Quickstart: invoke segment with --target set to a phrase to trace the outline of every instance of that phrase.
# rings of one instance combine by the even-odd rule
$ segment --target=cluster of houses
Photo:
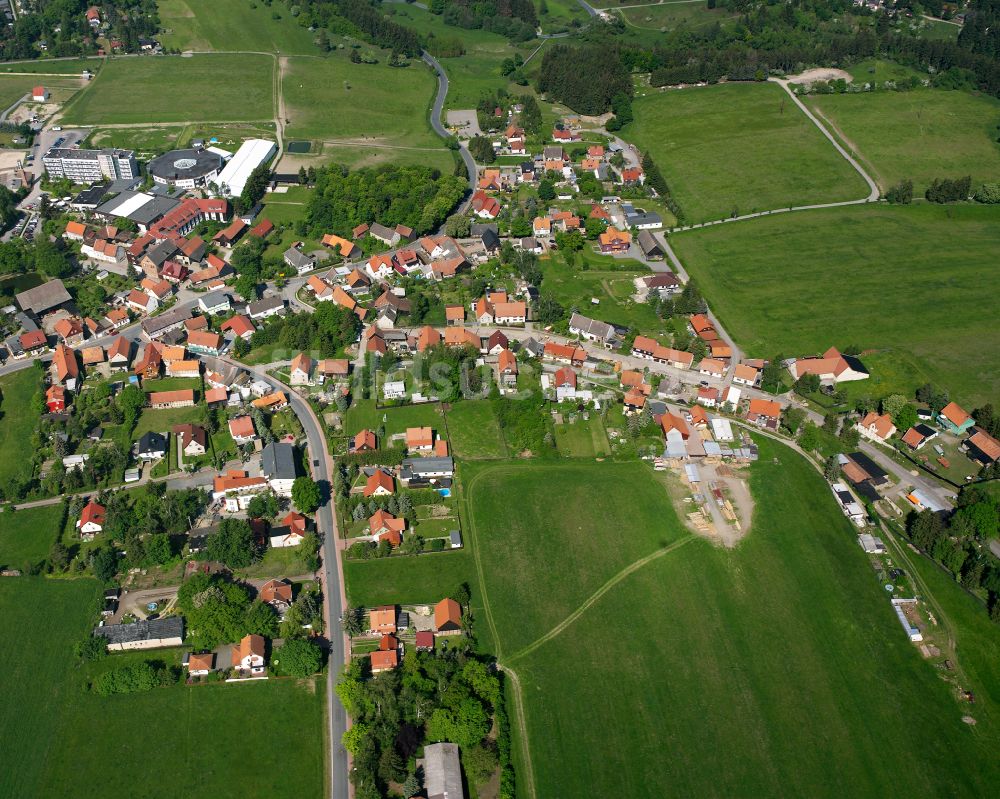
[[[447,597],[435,604],[430,612],[425,613],[406,610],[394,605],[387,605],[371,608],[367,614],[367,636],[379,638],[379,648],[369,653],[368,657],[372,673],[376,674],[396,669],[401,664],[405,651],[403,636],[408,637],[413,629],[413,646],[416,651],[434,652],[437,637],[461,634],[463,628],[462,609],[456,600]]]
[[[433,488],[444,491],[450,491],[455,470],[454,461],[449,452],[448,444],[429,427],[408,428],[403,439],[408,454],[398,467],[377,466],[365,467],[361,470],[364,483],[356,489],[366,498],[388,496],[395,494],[398,488],[418,489]],[[372,430],[364,429],[355,434],[349,444],[349,453],[371,452],[380,448],[381,444]],[[379,540],[380,529],[373,528],[374,540]],[[391,543],[395,544],[396,536],[391,536]]]

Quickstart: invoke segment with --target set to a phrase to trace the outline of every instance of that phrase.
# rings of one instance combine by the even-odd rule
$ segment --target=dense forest
[[[315,190],[310,199],[307,215],[308,228],[316,235],[333,232],[350,237],[351,230],[359,224],[377,222],[390,227],[402,224],[412,228],[418,234],[427,233],[441,224],[464,194],[468,185],[463,178],[443,174],[429,167],[389,165],[352,171],[336,164],[317,170]]]
[[[535,6],[531,0],[454,0],[431,0],[427,6],[432,13],[441,15],[446,24],[467,29],[483,29],[506,36],[515,41],[524,41],[535,37],[538,21]]]
[[[577,47],[561,44],[547,48],[543,57],[538,83],[538,90],[567,105],[578,113],[598,115],[611,109],[612,99],[619,95],[632,96],[632,86],[629,65],[616,45],[608,45],[589,44]]]

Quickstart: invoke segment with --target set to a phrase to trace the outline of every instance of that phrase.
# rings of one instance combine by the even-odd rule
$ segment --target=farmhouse
[[[869,374],[861,362],[853,356],[842,355],[836,348],[831,347],[822,356],[803,358],[791,361],[788,368],[793,378],[797,379],[805,375],[816,375],[822,384],[836,384],[842,382],[859,380],[868,378]]]
[[[954,402],[949,402],[938,414],[937,419],[938,423],[947,431],[955,435],[963,433],[970,429],[975,423],[972,417],[960,406]]]
[[[445,598],[436,604],[434,610],[434,631],[440,634],[452,634],[460,632],[462,627],[462,610],[458,602],[450,598]]]
[[[973,427],[969,438],[964,442],[963,446],[971,458],[986,466],[993,464],[1000,458],[1000,442],[984,430],[978,427]]]
[[[887,414],[878,414],[874,412],[869,412],[856,424],[856,428],[861,435],[872,440],[880,442],[884,442],[890,438],[896,432],[896,428],[892,421],[892,417]]]
[[[183,389],[179,390],[156,392],[149,393],[149,403],[150,407],[155,409],[189,407],[195,405],[195,393],[193,389]]]
[[[573,313],[569,321],[569,330],[570,334],[579,336],[585,340],[598,342],[610,349],[617,344],[617,333],[614,327],[607,323],[592,319],[577,313]]]
[[[106,508],[91,499],[82,509],[79,517],[76,522],[76,527],[80,535],[83,540],[92,540],[95,535],[103,530],[106,514]]]

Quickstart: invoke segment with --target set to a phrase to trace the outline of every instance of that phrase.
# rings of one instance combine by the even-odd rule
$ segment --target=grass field
[[[71,59],[65,60],[43,59],[32,61],[6,62],[0,66],[0,73],[18,73],[72,75],[80,75],[84,69],[88,69],[95,74],[103,64],[103,59]]]
[[[966,92],[925,89],[908,92],[885,91],[855,94],[811,96],[806,101],[811,108],[831,123],[840,137],[869,168],[883,190],[903,179],[912,179],[919,195],[934,178],[972,175],[974,187],[983,181],[1000,181],[1000,145],[995,141],[1000,110],[1000,101],[983,95],[976,95]]]
[[[32,400],[39,388],[40,372],[33,368],[28,368],[0,378],[0,454],[0,484],[14,476],[31,477],[31,461],[34,453],[31,438],[38,421],[32,406]]]
[[[735,19],[737,15],[725,8],[708,9],[704,3],[685,0],[681,2],[664,3],[660,5],[635,8],[626,8],[618,12],[624,19],[626,24],[637,28],[657,30],[665,29],[670,30],[685,26],[691,30],[697,30]]]
[[[40,78],[30,75],[5,75],[0,72],[0,110],[5,110],[21,97],[29,93],[34,86],[38,85]],[[63,100],[67,98],[80,88],[80,80],[68,75],[64,77],[46,78],[43,83],[55,100]]]
[[[324,59],[288,58],[282,82],[287,117],[291,120],[287,128],[289,138],[355,142],[361,145],[366,138],[385,145],[442,149],[444,144],[431,130],[429,124],[429,104],[436,88],[436,82],[430,69],[417,59],[404,69],[387,66],[384,57],[379,64],[352,64],[343,53]],[[330,114],[332,108],[338,109],[336,114]]]
[[[603,423],[597,413],[592,413],[590,420],[584,420],[581,415],[575,422],[554,426],[554,431],[557,447],[561,454],[570,457],[605,457],[611,453],[611,446]]]
[[[255,123],[257,124],[193,125],[163,126],[147,128],[98,128],[91,131],[88,144],[95,147],[115,147],[133,149],[143,152],[161,152],[171,149],[188,146],[193,139],[209,140],[214,137],[219,139],[217,146],[235,151],[246,138],[274,138],[274,123]]]
[[[73,645],[89,632],[100,586],[92,580],[57,581],[28,578],[0,582],[0,629],[8,645],[3,661],[3,684],[6,700],[0,709],[0,721],[5,731],[4,766],[0,771],[0,796],[43,797],[70,793],[80,797],[130,796],[165,797],[198,790],[230,796],[237,781],[244,795],[263,797],[287,790],[306,797],[322,797],[324,758],[322,684],[312,681],[272,681],[257,684],[159,688],[147,693],[103,698],[84,690],[87,673],[74,664]],[[272,720],[279,717],[299,734],[273,740]],[[160,650],[147,656],[169,663],[177,663],[178,650]],[[107,659],[97,669],[105,668],[117,659],[142,657],[131,653]]]
[[[409,405],[383,409],[376,408],[374,400],[356,400],[344,416],[344,430],[352,436],[362,429],[376,429],[384,425],[386,436],[405,432],[408,427],[423,426],[430,426],[440,433],[444,432],[438,403],[430,404]]]
[[[64,124],[86,124],[97,125],[124,124],[271,120],[274,116],[273,91],[273,59],[265,55],[208,54],[189,57],[164,57],[110,60],[85,91],[81,92],[65,110]],[[129,97],[133,102],[121,103],[122,97]]]
[[[749,353],[760,356],[813,354],[833,345],[909,353],[924,374],[950,391],[951,397],[971,408],[1000,394],[1000,330],[995,323],[998,300],[993,255],[1000,246],[1000,210],[984,205],[939,206],[923,204],[911,206],[863,206],[796,213],[678,234],[672,239],[675,250],[728,330]]]
[[[157,5],[162,26],[171,32],[160,37],[164,47],[186,50],[233,50],[277,52],[295,54],[311,54],[320,52],[314,42],[315,34],[300,25],[287,8],[242,0],[214,0],[210,4],[193,0],[158,0]],[[271,13],[278,13],[281,19],[275,19]]]
[[[471,554],[465,549],[455,552],[435,553],[409,557],[396,557],[366,561],[344,560],[344,574],[349,606],[369,606],[391,603],[434,603],[463,583],[475,581],[475,567]]]
[[[486,468],[468,489],[491,615],[502,644],[501,661],[516,672],[523,694],[537,795],[662,797],[665,784],[679,796],[981,795],[997,774],[989,729],[973,731],[960,722],[961,707],[904,636],[849,527],[828,498],[820,477],[801,459],[765,440],[751,481],[758,508],[751,534],[737,550],[720,550],[684,532],[652,474],[639,464],[576,464],[553,475],[533,465]],[[524,762],[519,764],[519,795],[528,795]],[[518,495],[516,507],[503,498]]]
[[[60,504],[3,513],[0,517],[0,565],[22,569],[28,564],[35,564],[46,558],[53,543],[60,534],[60,527],[63,517],[63,509]]]
[[[738,214],[803,204],[847,200],[865,196],[865,185],[860,177],[776,84],[729,84],[680,90],[649,90],[634,102],[635,122],[623,135],[653,157],[690,222],[715,220]]]
[[[451,448],[455,456],[464,459],[498,459],[507,457],[508,453],[507,447],[489,401],[485,400],[469,400],[455,403],[447,413],[447,425]]]

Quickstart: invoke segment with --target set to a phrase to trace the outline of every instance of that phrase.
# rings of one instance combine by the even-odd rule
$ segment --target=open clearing
[[[491,617],[501,639],[501,661],[516,672],[522,693],[537,796],[662,796],[664,784],[682,796],[770,796],[981,795],[997,776],[988,735],[975,735],[961,721],[962,709],[904,636],[847,523],[834,506],[820,477],[801,458],[765,439],[751,477],[758,512],[751,535],[735,550],[720,549],[685,533],[673,511],[648,468],[637,464],[561,465],[557,471],[531,464],[485,468],[468,489]]]
[[[659,31],[663,29],[672,30],[684,26],[692,30],[700,30],[718,23],[724,23],[736,18],[736,14],[729,10],[721,7],[712,9],[707,8],[705,3],[684,1],[622,9],[619,12],[627,24],[634,27]],[[614,5],[609,8],[614,11]]]
[[[162,26],[171,32],[160,37],[164,47],[186,50],[234,50],[291,53],[318,53],[313,34],[299,24],[286,7],[240,0],[213,0],[209,2],[194,0],[158,0],[157,5]],[[279,14],[280,19],[275,19],[273,13]]]
[[[446,415],[449,440],[454,456],[465,459],[498,459],[507,457],[508,451],[490,402],[486,400],[468,400],[454,403]]]
[[[380,52],[381,62],[377,64],[352,64],[342,52],[326,59],[298,58],[283,59],[282,94],[288,123],[286,131],[288,137],[325,142],[322,149],[323,158],[354,166],[363,161],[366,166],[378,161],[377,156],[384,155],[383,160],[395,160],[398,153],[408,153],[411,162],[425,163],[430,159],[452,161],[442,141],[429,127],[429,107],[437,85],[432,72],[420,60],[413,60],[408,68],[394,68],[387,65],[388,54]],[[299,156],[307,161],[311,156]]]
[[[999,286],[995,278],[996,254],[1000,249],[1000,209],[991,206],[921,204],[910,206],[860,206],[787,214],[681,233],[672,238],[673,247],[727,329],[750,354],[762,357],[814,354],[832,345],[899,351],[912,355],[923,373],[967,407],[974,407],[1000,394],[1000,328],[996,325]],[[916,375],[910,391],[922,383]]]
[[[63,518],[63,507],[59,504],[12,512],[8,511],[0,515],[0,566],[25,570],[27,566],[39,563],[46,558],[53,543],[59,535]]]
[[[31,400],[39,390],[40,371],[30,367],[0,378],[0,474],[0,485],[12,477],[30,478],[31,461],[34,453],[32,438],[38,419]]]
[[[103,698],[85,690],[87,675],[125,659],[144,657],[136,654],[115,655],[86,670],[74,664],[73,645],[89,633],[89,625],[99,598],[99,585],[93,580],[53,580],[22,578],[0,582],[0,630],[6,643],[1,681],[6,699],[0,707],[0,723],[5,732],[3,767],[0,771],[0,796],[45,797],[71,794],[80,797],[134,796],[163,797],[198,791],[221,796],[233,795],[233,785],[242,784],[241,795],[264,797],[282,793],[319,799],[324,793],[323,682],[285,680],[243,685],[171,686],[144,693]],[[145,656],[169,664],[178,664],[180,650],[157,650]],[[273,723],[276,717],[300,734],[274,737]]]
[[[274,117],[273,88],[273,59],[266,55],[242,54],[208,54],[189,57],[162,56],[143,58],[126,58],[109,61],[85,91],[81,92],[63,113],[64,124],[102,125],[159,122],[193,122],[269,120]],[[132,102],[122,103],[121,98],[130,98]]]
[[[676,90],[646,90],[646,95],[635,98],[635,121],[623,135],[653,157],[690,223],[726,218],[734,212],[742,214],[797,205],[858,199],[866,195],[864,181],[777,85],[766,83],[742,83]]]
[[[811,109],[830,122],[850,150],[870,168],[874,178],[884,190],[903,179],[913,179],[916,194],[921,194],[934,178],[955,178],[971,174],[974,187],[983,181],[1000,181],[1000,145],[995,141],[997,123],[1000,118],[1000,100],[964,92],[925,89],[908,92],[881,91],[857,94],[811,96],[805,99]]]

